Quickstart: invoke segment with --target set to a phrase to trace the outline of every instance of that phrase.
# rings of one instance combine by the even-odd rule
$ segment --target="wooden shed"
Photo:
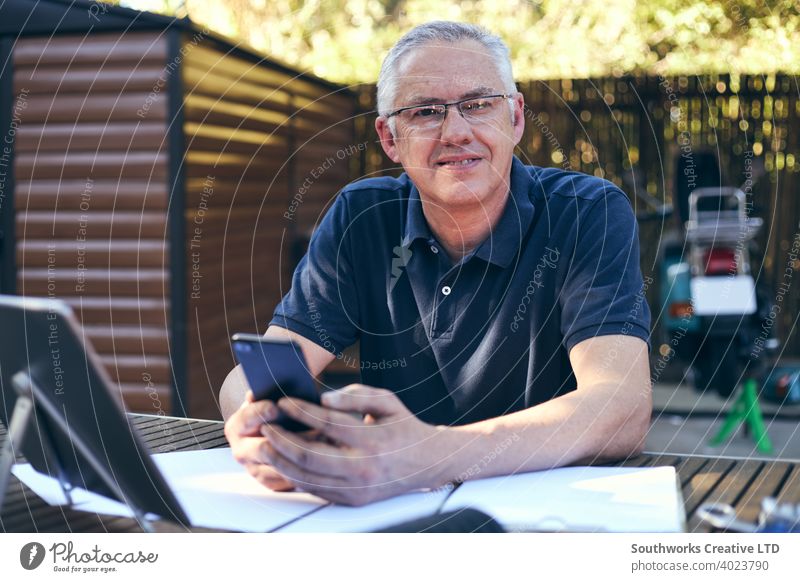
[[[217,392],[233,361],[228,338],[236,331],[263,332],[307,237],[328,203],[359,167],[364,144],[354,144],[356,97],[347,89],[277,63],[189,22],[83,0],[5,0],[0,21],[0,129],[1,292],[62,298],[72,305],[131,411],[218,418]]]

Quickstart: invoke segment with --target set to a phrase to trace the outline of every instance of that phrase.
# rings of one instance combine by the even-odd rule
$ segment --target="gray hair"
[[[379,115],[384,116],[390,112],[396,96],[398,81],[397,68],[402,57],[412,50],[434,42],[453,43],[463,40],[474,40],[486,48],[495,63],[506,92],[515,94],[516,88],[513,76],[509,50],[502,39],[480,26],[464,23],[445,21],[433,21],[416,27],[404,35],[391,49],[382,64],[377,83],[377,109]]]

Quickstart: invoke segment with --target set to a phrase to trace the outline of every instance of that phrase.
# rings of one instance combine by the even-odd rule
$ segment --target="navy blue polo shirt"
[[[364,179],[344,188],[313,234],[307,254],[297,266],[290,289],[276,309],[271,324],[294,331],[340,356],[345,348],[360,340],[362,383],[393,390],[413,413],[426,422],[451,425],[473,422],[518,411],[576,389],[576,382],[568,357],[571,348],[587,338],[612,334],[629,335],[648,341],[650,320],[639,264],[638,230],[628,197],[610,182],[584,174],[524,165],[515,157],[511,168],[511,193],[501,218],[489,237],[468,255],[454,265],[431,232],[422,211],[419,193],[407,175]]]

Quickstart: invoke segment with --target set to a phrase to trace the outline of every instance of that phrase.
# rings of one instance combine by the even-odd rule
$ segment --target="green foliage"
[[[511,48],[517,78],[580,78],[639,72],[670,74],[797,72],[800,68],[800,11],[796,1],[714,0],[508,0],[503,2],[434,0],[223,0],[122,0],[125,5],[171,13],[187,11],[191,18],[200,24],[242,41],[277,59],[320,76],[344,83],[374,82],[385,52],[404,32],[417,24],[436,19],[460,20],[481,24],[503,37]]]

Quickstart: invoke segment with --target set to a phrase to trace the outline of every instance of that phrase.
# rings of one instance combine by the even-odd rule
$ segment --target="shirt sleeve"
[[[575,250],[563,283],[559,299],[562,314],[561,327],[565,347],[568,351],[585,339],[606,335],[628,335],[642,339],[650,345],[650,312],[645,295],[646,289],[639,266],[638,226],[628,198],[621,191],[611,190],[605,197],[593,202],[587,212],[579,214],[575,226]]]
[[[353,264],[348,228],[350,222],[347,201],[344,194],[340,194],[311,237],[307,253],[300,261],[293,275],[290,289],[275,309],[270,325],[279,326],[299,334],[337,355],[357,341],[359,326],[359,304],[354,283]]]

